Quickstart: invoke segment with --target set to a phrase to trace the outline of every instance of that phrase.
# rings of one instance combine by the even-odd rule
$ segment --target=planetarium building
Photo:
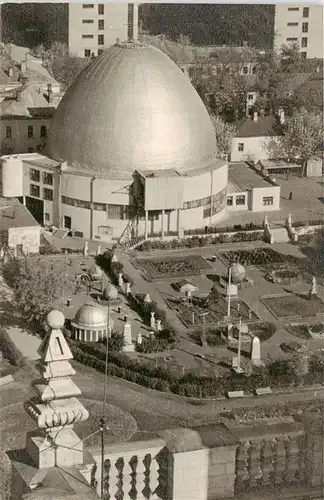
[[[213,127],[206,108],[188,79],[170,59],[156,48],[140,43],[118,43],[96,58],[81,74],[68,90],[56,111],[44,154],[33,153],[2,157],[2,193],[4,197],[22,197],[27,207],[41,224],[67,228],[80,236],[103,241],[117,240],[129,230],[133,236],[166,235],[181,235],[185,229],[201,227],[215,223],[225,213],[228,167],[226,162],[217,158],[216,143]]]

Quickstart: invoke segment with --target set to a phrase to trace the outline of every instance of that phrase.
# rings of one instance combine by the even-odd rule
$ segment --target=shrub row
[[[229,391],[242,390],[252,392],[258,387],[270,386],[280,388],[290,387],[305,384],[309,385],[323,382],[323,365],[320,359],[312,358],[309,364],[309,372],[302,376],[294,370],[290,360],[278,360],[272,363],[266,368],[248,377],[234,374],[223,378],[202,377],[192,374],[188,374],[178,378],[170,372],[162,368],[156,368],[129,360],[124,354],[109,353],[108,374],[115,377],[122,378],[146,387],[166,392],[171,392],[182,396],[195,397],[214,397],[225,394]],[[76,360],[101,372],[105,372],[105,363],[102,351],[99,356],[97,346],[81,344],[77,346],[74,342],[71,347]]]
[[[2,352],[4,357],[8,360],[10,364],[16,367],[20,367],[23,363],[24,359],[21,353],[17,348],[10,338],[8,334],[4,329],[0,328],[0,349]]]
[[[221,234],[214,236],[209,236],[205,237],[194,236],[190,238],[185,238],[180,240],[175,239],[170,241],[153,241],[147,240],[140,244],[137,248],[138,251],[164,250],[184,248],[191,248],[208,246],[212,246],[221,243],[237,242],[252,241],[263,240],[263,232],[238,232],[231,235],[229,234]]]
[[[240,224],[232,226],[218,227],[215,226],[211,227],[206,226],[204,230],[200,229],[202,228],[185,230],[184,233],[186,235],[191,235],[212,234],[229,233],[247,231],[259,230],[263,230],[263,224],[256,224],[252,223],[247,223],[243,226]]]
[[[133,284],[131,279],[124,271],[124,267],[122,263],[118,262],[112,262],[113,252],[107,249],[103,254],[97,256],[96,261],[97,265],[103,269],[110,277],[113,283],[118,287],[118,275],[122,272],[124,282],[130,283],[131,285]]]

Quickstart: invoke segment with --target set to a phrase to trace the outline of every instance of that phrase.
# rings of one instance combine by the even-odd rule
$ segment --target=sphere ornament
[[[106,300],[116,300],[118,297],[118,291],[116,287],[113,284],[109,283],[108,283],[104,289],[103,294],[103,298]]]
[[[244,279],[246,274],[246,271],[243,265],[239,263],[235,263],[230,266],[231,271],[231,281],[234,283],[239,283],[243,282]]]
[[[48,314],[46,318],[46,322],[48,326],[52,329],[57,330],[63,328],[65,322],[65,318],[62,312],[58,310],[53,310],[48,313]]]

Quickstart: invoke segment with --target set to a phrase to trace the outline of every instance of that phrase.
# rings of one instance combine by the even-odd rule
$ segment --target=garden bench
[[[14,379],[12,375],[6,375],[8,376],[1,377],[0,380],[0,386],[6,385],[6,384],[14,382]]]
[[[228,397],[229,399],[236,398],[240,398],[244,397],[244,392],[242,391],[229,391],[228,393]]]
[[[257,396],[268,395],[272,393],[272,391],[270,387],[264,387],[262,388],[257,388],[256,391],[255,390]]]

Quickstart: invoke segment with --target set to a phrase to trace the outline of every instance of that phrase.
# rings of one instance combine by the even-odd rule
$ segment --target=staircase
[[[144,241],[144,236],[141,236],[137,237],[134,235],[135,231],[136,223],[136,218],[133,218],[129,220],[129,221],[122,234],[118,240],[116,247],[116,250],[120,250],[124,251],[135,248],[136,246]]]
[[[273,235],[275,243],[290,242],[289,234],[288,233],[287,229],[284,224],[285,223],[280,223],[272,222],[271,225],[271,231]]]

